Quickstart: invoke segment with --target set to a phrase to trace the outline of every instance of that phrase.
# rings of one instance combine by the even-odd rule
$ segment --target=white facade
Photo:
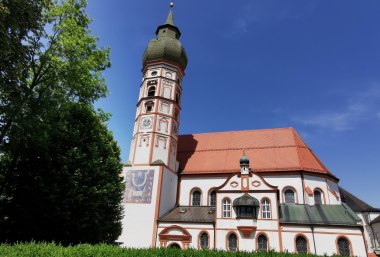
[[[283,172],[260,173],[249,169],[249,159],[245,156],[240,160],[241,172],[203,173],[181,174],[177,154],[178,146],[182,88],[182,79],[184,75],[184,67],[175,62],[160,58],[144,63],[142,79],[134,124],[129,160],[124,167],[123,175],[125,179],[126,189],[123,203],[124,207],[123,232],[118,241],[125,247],[156,247],[205,248],[231,251],[242,250],[246,251],[269,250],[295,252],[304,252],[321,255],[343,254],[364,257],[380,248],[380,222],[374,224],[370,223],[380,214],[380,210],[365,214],[360,212],[355,213],[342,201],[337,179],[329,174],[320,174],[298,170]],[[165,33],[164,27],[180,32],[171,22],[168,17],[169,23],[159,27],[159,33]],[[340,212],[342,220],[335,220],[328,212],[333,209]]]

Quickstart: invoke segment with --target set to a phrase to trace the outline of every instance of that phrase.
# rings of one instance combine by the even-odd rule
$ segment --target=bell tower
[[[143,77],[138,101],[130,154],[129,159],[133,165],[149,164],[156,162],[162,162],[171,169],[175,171],[178,169],[176,162],[178,132],[180,121],[182,86],[182,80],[187,63],[187,57],[184,49],[179,40],[181,34],[179,29],[174,24],[172,10],[173,5],[171,3],[171,9],[164,25],[159,26],[156,31],[156,37],[151,40],[143,56]]]
[[[174,25],[172,9],[174,5],[171,3],[169,13],[165,23],[157,28],[155,37],[149,43],[144,53],[142,61],[143,66],[142,70],[143,76],[138,100],[130,151],[129,160],[124,166],[123,172],[126,185],[123,201],[124,206],[123,232],[118,241],[124,246],[131,247],[155,247],[156,241],[157,219],[175,206],[176,200],[178,176],[177,145],[180,120],[182,85],[182,80],[187,63],[187,57],[184,49],[179,39],[181,35],[179,28]]]

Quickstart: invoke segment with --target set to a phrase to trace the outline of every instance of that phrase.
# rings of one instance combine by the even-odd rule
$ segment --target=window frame
[[[208,199],[208,206],[216,206],[216,202],[217,204],[216,199],[217,201],[216,196],[216,190],[217,189],[213,188],[209,190]],[[213,192],[215,194],[214,205],[212,205],[212,196]]]
[[[226,236],[226,251],[233,252],[238,252],[239,250],[239,239],[238,235],[234,231],[230,231]],[[233,251],[230,250],[230,245],[229,240],[231,235],[235,235],[236,239],[236,249]]]
[[[156,91],[157,87],[154,85],[152,85],[148,87],[147,92],[147,97],[152,97],[156,96]],[[153,95],[150,95],[151,92],[153,92]],[[153,90],[151,89],[154,88]]]
[[[295,188],[290,186],[287,186],[283,188],[282,193],[283,199],[283,203],[288,204],[297,204],[298,202],[298,196],[297,192]],[[286,194],[284,193],[289,190],[293,191],[294,201],[293,203],[287,203],[286,200]]]
[[[320,199],[321,201],[320,205],[326,204],[324,192],[321,188],[317,187],[318,188],[315,188],[313,192],[314,196],[313,198],[314,200],[314,205],[316,205],[315,196],[315,192],[319,192],[321,197]]]
[[[203,230],[199,233],[198,238],[198,249],[201,250],[206,249],[210,249],[210,236],[208,232],[209,231],[205,231]],[[207,235],[207,247],[205,248],[202,247],[202,236],[203,234]]]
[[[257,206],[235,206],[236,210],[236,215],[237,219],[257,219]]]
[[[266,242],[266,248],[265,252],[268,252],[270,248],[269,243],[269,239],[266,233],[262,232],[260,233],[256,236],[256,251],[263,251],[265,250],[260,250],[259,247],[259,237],[263,236],[264,238],[265,236]]]
[[[298,255],[299,253],[299,252],[297,248],[297,240],[299,237],[303,237],[305,239],[306,243],[306,254],[309,254],[310,252],[309,241],[306,235],[299,233],[301,234],[296,234],[294,240],[295,251]]]
[[[261,218],[264,219],[268,220],[272,219],[272,215],[271,210],[272,210],[271,205],[271,200],[267,197],[263,197],[265,198],[262,198],[260,202],[261,208]],[[265,205],[264,201],[268,201],[268,205]],[[267,206],[269,210],[265,210],[264,206]],[[265,215],[264,214],[270,215],[268,216],[270,217],[265,217]]]
[[[336,241],[337,255],[340,256],[345,256],[340,254],[339,244],[339,240],[342,239],[346,240],[348,243],[348,248],[350,252],[350,255],[348,256],[354,256],[352,246],[352,244],[350,240],[347,236],[342,235],[338,235],[340,236],[337,236]]]
[[[192,206],[202,206],[202,190],[199,188],[193,188],[190,192],[190,201],[189,205]],[[194,205],[194,194],[195,192],[199,192],[200,193],[199,200],[199,205]]]
[[[222,218],[227,219],[228,219],[232,218],[232,202],[230,198],[226,197],[225,196],[222,200],[222,204],[221,208],[222,214]],[[229,206],[229,210],[225,209],[224,206]],[[228,200],[229,203],[227,204],[223,203],[226,201],[224,200]],[[227,216],[225,216],[225,213],[229,213],[229,215]]]
[[[154,101],[147,101],[147,103],[146,101],[144,105],[145,107],[145,112],[148,113],[154,112],[154,108],[155,104]],[[151,107],[150,111],[149,109],[148,111],[148,107]]]

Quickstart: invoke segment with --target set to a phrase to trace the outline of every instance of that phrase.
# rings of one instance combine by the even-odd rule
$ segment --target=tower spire
[[[170,4],[170,10],[165,23],[166,24],[174,26],[174,22],[173,18],[172,9],[174,7],[174,3],[172,1]]]

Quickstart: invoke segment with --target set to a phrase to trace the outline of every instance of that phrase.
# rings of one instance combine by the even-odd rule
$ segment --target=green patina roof
[[[165,24],[158,27],[156,31],[156,38],[152,39],[149,43],[144,53],[143,58],[143,64],[148,61],[152,61],[158,59],[163,59],[171,61],[176,63],[180,65],[184,69],[186,68],[188,60],[185,50],[179,40],[181,34],[179,29],[174,25],[172,10],[170,10],[167,18]]]
[[[347,205],[343,203],[342,205],[316,205],[312,206],[299,204],[281,204],[280,207],[281,218],[280,219],[280,223],[301,224],[324,225],[338,225],[357,226],[361,226],[357,223],[361,220]]]
[[[240,164],[249,164],[249,158],[245,155],[243,155],[240,160]]]

